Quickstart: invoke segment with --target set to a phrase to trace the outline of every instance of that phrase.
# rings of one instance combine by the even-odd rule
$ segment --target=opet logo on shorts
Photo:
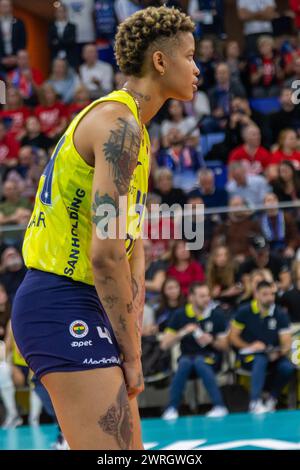
[[[87,324],[83,321],[81,320],[77,320],[73,322],[72,322],[69,328],[70,333],[73,337],[77,338],[81,338],[85,337],[88,333],[89,329]]]

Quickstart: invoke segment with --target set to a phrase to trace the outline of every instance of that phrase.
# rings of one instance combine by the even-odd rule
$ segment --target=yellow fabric
[[[92,269],[90,261],[90,249],[92,229],[91,213],[92,197],[92,185],[94,173],[94,168],[88,165],[76,150],[73,141],[73,136],[76,128],[81,119],[95,106],[101,102],[112,101],[123,103],[130,109],[140,126],[137,108],[134,99],[123,89],[112,93],[93,102],[75,117],[57,145],[51,159],[40,180],[34,208],[25,236],[23,247],[23,254],[26,266],[68,277],[92,285],[94,284]],[[127,255],[130,259],[134,247],[135,241],[141,235],[144,216],[144,210],[148,188],[148,181],[150,161],[150,145],[148,133],[144,125],[143,130],[143,137],[138,158],[138,163],[133,173],[129,188],[127,202],[127,217],[126,228],[127,238],[125,242]]]
[[[176,334],[177,332],[177,331],[171,328],[166,328],[164,331],[164,333],[169,333]]]
[[[14,341],[13,339],[12,344],[12,360],[14,365],[19,366],[23,366],[28,367],[28,366],[25,360],[21,354]]]
[[[187,317],[190,318],[195,318],[196,316],[196,314],[191,303],[188,303],[185,308],[185,312]],[[198,315],[197,318],[197,320],[202,320],[203,318],[203,316],[202,315]]]
[[[245,326],[244,324],[239,322],[235,320],[232,321],[232,326],[237,328],[241,330],[242,330],[246,327]]]

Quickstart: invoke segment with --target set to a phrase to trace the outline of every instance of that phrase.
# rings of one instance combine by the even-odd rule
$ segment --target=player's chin
[[[181,90],[181,92],[177,94],[176,99],[180,101],[190,101],[192,100],[194,95],[194,92],[193,87],[191,90],[185,89],[187,90]]]

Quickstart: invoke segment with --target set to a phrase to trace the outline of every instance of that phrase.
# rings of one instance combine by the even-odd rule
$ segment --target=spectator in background
[[[119,23],[123,22],[129,16],[143,8],[142,2],[138,0],[115,0],[115,10],[117,17]]]
[[[283,129],[294,129],[298,133],[300,129],[300,108],[293,103],[292,95],[293,91],[289,88],[284,88],[281,90],[280,99],[281,108],[278,112],[271,114],[270,122],[270,126],[272,130],[273,143],[277,141],[280,133]],[[300,66],[300,59],[299,64]]]
[[[51,85],[59,98],[64,104],[68,104],[73,101],[74,96],[76,90],[80,84],[80,80],[78,75],[69,66],[65,59],[58,58],[53,61],[52,69],[52,73],[47,83]]]
[[[259,36],[267,34],[272,35],[273,32],[272,21],[276,16],[276,4],[274,0],[267,0],[253,1],[249,2],[248,0],[237,0],[237,5],[238,15],[240,19],[244,24],[244,34],[246,41],[246,54],[249,56],[257,54],[257,40]]]
[[[279,165],[279,170],[278,177],[272,182],[273,192],[277,195],[279,202],[290,202],[294,201],[297,202],[300,198],[300,182],[298,174],[292,162],[290,161],[282,161]]]
[[[41,96],[40,100],[41,104],[37,106],[34,113],[38,118],[41,124],[41,129],[44,134],[48,137],[52,139],[56,139],[60,137],[66,128],[67,124],[67,112],[65,107],[63,103],[58,100],[56,92],[52,86],[48,83],[45,83],[41,89]]]
[[[284,87],[287,88],[292,88],[293,82],[298,81],[300,80],[300,57],[298,53],[296,55],[295,53],[293,57],[292,70],[292,76],[285,81],[284,83]]]
[[[10,134],[12,134],[18,141],[24,136],[25,130],[25,123],[30,114],[29,110],[24,104],[22,97],[18,89],[11,87],[6,90],[6,103],[3,108],[0,112],[0,119],[4,121],[4,123]]]
[[[193,249],[193,254],[196,260],[206,263],[206,257],[210,250],[211,243],[215,227],[219,224],[221,219],[219,214],[212,214],[214,215],[205,214],[205,205],[203,199],[195,194],[187,197],[187,204],[191,205],[191,214],[185,213],[184,212],[181,224],[184,229],[180,232],[183,233],[183,237],[187,242],[196,244],[200,233],[204,235],[203,244],[199,249]],[[199,211],[200,207],[204,212]]]
[[[9,0],[0,0],[0,54],[1,68],[4,73],[14,68],[17,64],[17,52],[21,49],[25,49],[27,40],[25,26],[23,21],[13,16],[12,7],[12,2]]]
[[[163,167],[164,168],[158,168],[155,173],[154,176],[155,187],[154,192],[160,196],[160,204],[166,204],[171,207],[174,204],[179,204],[182,208],[186,202],[186,196],[184,192],[179,188],[175,188],[173,185],[173,174],[171,170]]]
[[[243,290],[244,290],[243,294],[239,299],[239,304],[240,306],[253,301],[256,289],[258,284],[262,281],[266,280],[274,285],[274,290],[277,291],[277,287],[274,281],[272,273],[267,269],[254,269],[248,276],[244,276],[243,281]]]
[[[196,281],[204,281],[205,277],[204,271],[200,263],[193,261],[191,251],[187,247],[186,241],[181,240],[176,240],[173,245],[172,250],[170,266],[167,271],[167,275],[176,279],[180,284],[182,292],[186,296],[188,293],[189,288],[192,283]]]
[[[115,0],[95,0],[95,17],[96,31],[97,39],[110,41],[108,42],[112,44],[114,40],[116,33],[118,24],[115,9]]]
[[[298,229],[293,216],[289,213],[283,210],[276,208],[269,208],[261,216],[261,230],[263,235],[269,244],[270,248],[273,253],[276,252],[287,258],[291,258],[295,256],[295,251],[299,245]],[[264,198],[264,206],[275,206],[279,203],[277,196],[273,193],[268,192]]]
[[[18,154],[20,145],[13,135],[8,133],[4,124],[3,121],[0,121],[0,168],[3,167],[3,169],[15,167],[17,163]]]
[[[292,323],[300,323],[300,311],[299,307],[300,303],[300,262],[297,258],[292,265],[292,277],[293,285],[280,297],[279,302],[281,306],[286,308],[289,318]]]
[[[26,212],[26,214],[30,213],[32,206],[30,202],[27,198],[21,197],[20,189],[17,184],[11,181],[5,181],[3,185],[3,193],[4,201],[0,203],[0,225],[9,224],[21,224],[20,219],[24,217],[21,213],[23,208]]]
[[[244,128],[242,132],[242,136],[244,144],[239,146],[231,151],[229,157],[229,164],[238,161],[245,161],[247,165],[249,173],[258,174],[262,172],[271,162],[271,155],[269,151],[265,148],[261,146],[261,133],[259,127],[255,125],[251,124]]]
[[[250,79],[252,91],[252,97],[256,98],[277,97],[280,92],[280,84],[284,77],[284,73],[280,63],[280,57],[276,57],[274,50],[275,45],[272,37],[268,36],[261,36],[258,40],[258,48],[259,54],[250,64]]]
[[[174,221],[176,213],[172,207],[172,213],[168,206],[164,207],[161,203],[161,197],[155,193],[148,193],[146,202],[147,216],[148,216],[143,229],[144,232],[152,243],[152,254],[153,260],[169,258],[170,252],[170,247],[174,239],[179,238],[176,234]]]
[[[163,146],[166,150],[161,150],[157,158],[159,166],[166,166],[173,170],[175,185],[185,190],[189,189],[195,182],[195,171],[199,168],[200,164],[198,149],[200,133],[198,128],[196,119],[192,116],[185,116],[183,103],[176,100],[170,100],[168,104],[168,118],[162,122],[161,130]]]
[[[199,197],[204,201],[205,207],[210,208],[222,207],[226,206],[228,201],[228,197],[226,189],[220,188],[216,188],[215,181],[215,177],[214,172],[208,168],[204,168],[198,171],[198,186],[190,192],[188,194],[188,198]]]
[[[201,72],[200,74],[201,90],[206,92],[210,89],[215,85],[215,68],[217,63],[215,59],[215,55],[214,44],[212,40],[208,38],[200,40],[199,49],[199,56],[196,61],[196,63]]]
[[[0,275],[0,283],[3,284],[8,294],[10,302],[12,303],[17,290],[23,280],[26,273],[26,269],[23,263],[22,257],[20,252],[16,248],[11,246],[7,248],[2,252],[1,259],[1,264],[2,272]]]
[[[81,51],[84,45],[91,43],[95,41],[95,30],[93,18],[94,10],[94,0],[64,0],[63,4],[67,7],[69,20],[72,23],[76,25],[76,41],[79,48],[79,57],[81,57]]]
[[[34,150],[31,146],[26,146],[20,148],[18,159],[19,159],[19,163],[16,168],[10,171],[7,176],[6,181],[15,181],[18,185],[20,189],[22,196],[27,198],[32,201],[34,200],[38,186],[39,180],[42,174],[47,161],[44,152]]]
[[[194,95],[193,100],[189,102],[184,102],[184,108],[187,115],[189,115],[194,116],[197,121],[200,122],[205,116],[209,116],[211,113],[209,100],[207,95],[204,91],[198,90]]]
[[[197,121],[191,116],[186,116],[185,113],[183,103],[177,100],[170,100],[168,104],[168,118],[162,122],[162,130],[163,146],[167,148],[172,146],[175,141],[175,143],[183,141],[187,145],[194,147],[198,146],[200,134],[197,128]]]
[[[271,253],[269,245],[262,235],[258,235],[250,238],[250,231],[248,234],[248,238],[250,245],[250,257],[245,260],[240,266],[238,276],[244,283],[244,276],[248,277],[251,272],[256,269],[269,269],[275,281],[280,283],[286,286],[286,278],[289,278],[289,271],[287,262],[281,257],[276,254]]]
[[[225,405],[216,380],[216,373],[220,370],[222,362],[222,354],[228,347],[226,319],[221,309],[215,306],[211,299],[207,285],[199,283],[193,283],[190,288],[189,297],[190,302],[181,310],[175,313],[169,323],[161,343],[161,349],[167,350],[180,343],[181,354],[176,372],[171,383],[169,404],[162,417],[165,420],[178,419],[178,410],[187,381],[194,372],[198,378],[202,380],[212,402],[213,407],[206,417],[217,418],[227,415],[228,411]]]
[[[90,102],[89,92],[87,88],[83,85],[79,85],[76,90],[75,93],[74,98],[72,102],[69,106],[68,108],[69,120],[71,120],[81,111],[87,106],[89,105],[91,101]]]
[[[295,168],[300,169],[300,152],[298,149],[298,143],[297,136],[296,132],[292,129],[285,129],[280,132],[278,140],[278,150],[272,153],[272,158],[271,163],[277,165],[283,161],[290,161],[294,164]]]
[[[92,44],[87,44],[83,49],[83,55],[84,63],[80,67],[80,76],[83,84],[89,91],[91,99],[97,99],[106,94],[112,91],[113,87],[113,69],[111,65],[105,62],[98,60],[97,50],[96,46]]]
[[[300,4],[298,0],[289,0],[289,7],[292,13],[293,13],[294,19],[295,28],[299,31],[300,29]]]
[[[289,358],[292,340],[290,326],[288,317],[275,302],[275,296],[272,284],[263,281],[258,284],[255,294],[256,301],[241,307],[238,311],[231,327],[230,338],[232,345],[239,350],[239,356],[242,366],[251,371],[251,386],[249,412],[256,414],[275,411],[280,393],[295,373],[295,369]],[[264,388],[267,371],[271,372],[271,388],[269,397],[264,405],[261,396]]]
[[[224,30],[223,17],[224,19],[224,9],[223,0],[190,0],[188,4],[188,13],[196,24],[196,36],[201,37],[209,35],[213,35],[220,38],[224,38],[225,35]]]
[[[161,289],[166,277],[166,262],[162,260],[158,259],[153,259],[152,244],[151,240],[147,239],[144,239],[143,244],[144,244],[145,260],[145,278],[146,300],[147,302],[153,304],[158,301],[159,296],[161,292]]]
[[[10,319],[11,313],[11,306],[9,302],[8,295],[5,288],[3,284],[0,284],[0,341],[3,341],[5,337],[7,325]]]
[[[235,147],[239,146],[243,143],[242,136],[242,132],[244,128],[251,124],[258,125],[259,117],[250,107],[248,100],[245,98],[236,97],[231,100],[230,107],[230,115],[225,130],[225,136],[224,141],[213,145],[212,149],[205,155],[205,160],[222,160],[222,162],[226,163],[228,159],[228,155]],[[263,121],[260,125],[261,129],[263,126]]]
[[[12,71],[8,75],[7,80],[10,86],[18,89],[24,101],[25,105],[33,107],[37,104],[38,96],[39,89],[42,84],[44,80],[42,72],[39,69],[33,68],[30,65],[29,55],[27,50],[19,50],[17,54],[17,68]]]
[[[238,82],[231,79],[229,66],[225,62],[217,64],[215,74],[216,84],[209,92],[209,96],[213,120],[210,126],[204,121],[202,124],[204,128],[205,132],[217,132],[225,129],[230,113],[230,106],[231,100],[235,97],[245,97],[246,93],[242,85]]]
[[[264,176],[260,175],[253,175],[247,173],[247,169],[243,161],[238,161],[231,164],[230,163],[229,170],[230,179],[226,186],[227,191],[231,197],[237,195],[243,198],[247,202],[250,207],[253,206],[262,205],[266,194],[271,189],[267,182]]]
[[[226,63],[229,67],[231,80],[236,81],[243,83],[245,79],[246,67],[246,62],[241,55],[240,46],[237,40],[229,40],[225,46],[225,57]]]
[[[175,279],[171,277],[167,277],[162,286],[161,291],[160,302],[155,312],[156,322],[158,332],[164,332],[168,325],[172,320],[176,312],[184,306],[185,302],[183,294],[182,294],[179,282]]]
[[[53,140],[47,137],[41,130],[41,125],[39,119],[35,116],[31,116],[27,118],[25,126],[26,133],[24,137],[22,138],[21,143],[21,147],[28,146],[33,148],[37,151],[40,149],[45,150],[43,151],[48,152],[49,148],[53,145]]]
[[[252,219],[252,213],[248,208],[245,200],[239,196],[232,196],[229,201],[229,209],[233,209],[227,215],[226,220],[220,225],[216,227],[212,243],[213,247],[217,246],[221,244],[227,246],[234,259],[238,262],[243,262],[250,253],[250,246],[251,242],[249,238],[250,234],[260,234],[260,227],[258,222]]]
[[[223,303],[232,304],[241,293],[241,288],[236,281],[236,267],[227,246],[221,245],[213,249],[209,256],[207,264],[206,273],[207,282],[212,298],[216,300],[219,300]]]
[[[48,34],[48,42],[51,54],[52,61],[57,58],[65,59],[72,68],[76,69],[79,64],[77,47],[76,46],[76,25],[69,21],[67,8],[65,4],[61,3],[60,5],[54,8],[54,21],[50,23]]]

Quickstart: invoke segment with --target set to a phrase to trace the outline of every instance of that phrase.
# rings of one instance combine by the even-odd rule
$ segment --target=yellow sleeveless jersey
[[[94,168],[88,165],[76,150],[73,141],[73,136],[76,128],[81,119],[95,106],[101,102],[112,101],[123,103],[128,106],[140,126],[137,107],[133,97],[123,90],[111,92],[112,93],[95,101],[75,117],[58,143],[50,160],[40,180],[33,212],[25,234],[23,249],[24,260],[27,267],[53,273],[64,276],[92,285],[94,284],[92,269],[90,261],[90,251],[92,228],[91,208],[92,202],[92,187],[94,172]],[[143,132],[143,137],[139,153],[137,165],[134,171],[130,182],[127,199],[126,239],[124,241],[128,258],[131,256],[135,242],[142,232],[145,205],[148,188],[148,181],[150,161],[150,145],[148,133],[144,125]]]

